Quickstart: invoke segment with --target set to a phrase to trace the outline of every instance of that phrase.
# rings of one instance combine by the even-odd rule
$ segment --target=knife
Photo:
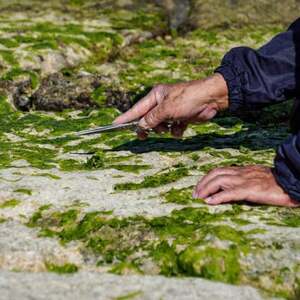
[[[77,132],[76,134],[77,136],[81,136],[97,134],[105,132],[108,132],[120,130],[130,130],[137,131],[140,127],[138,126],[139,122],[140,121],[134,121],[132,122],[120,124],[112,124],[105,126],[93,128]]]

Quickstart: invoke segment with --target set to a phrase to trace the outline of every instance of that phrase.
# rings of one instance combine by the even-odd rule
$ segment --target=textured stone
[[[189,300],[196,299],[203,300],[216,299],[229,300],[233,299],[254,300],[264,299],[253,288],[247,287],[238,287],[215,283],[199,279],[171,279],[160,277],[118,276],[114,275],[83,272],[69,276],[61,276],[53,274],[41,273],[23,273],[3,272],[0,272],[0,288],[1,292],[0,299],[17,299],[21,298],[25,300],[30,299],[96,299],[116,299],[128,296],[129,299],[167,299]]]

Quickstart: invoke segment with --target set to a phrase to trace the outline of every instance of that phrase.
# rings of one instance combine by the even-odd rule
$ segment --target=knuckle
[[[153,90],[160,90],[164,89],[165,85],[163,84],[158,84],[154,86]]]
[[[150,112],[145,116],[145,120],[147,124],[151,127],[153,126],[154,123],[155,125],[156,118],[155,113],[153,113],[152,111]]]
[[[222,172],[225,168],[221,167],[217,168],[216,168],[210,171],[208,174],[214,176],[220,177],[220,176]]]
[[[224,175],[218,175],[215,177],[215,181],[220,184],[226,181],[227,181],[228,177]]]
[[[173,114],[172,107],[165,102],[161,104],[158,108],[158,112],[160,116],[164,119],[170,119],[172,116]]]
[[[159,85],[155,85],[151,92],[153,92],[159,96],[164,96],[166,92],[167,88],[168,87],[164,84],[157,84]]]

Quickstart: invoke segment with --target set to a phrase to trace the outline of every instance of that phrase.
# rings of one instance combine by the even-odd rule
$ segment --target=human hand
[[[196,198],[204,198],[207,204],[215,205],[223,203],[245,200],[255,203],[281,206],[294,207],[299,206],[300,203],[290,198],[288,194],[284,192],[282,188],[278,185],[270,168],[257,165],[250,165],[252,166],[238,167],[231,167],[217,168],[211,171],[199,181],[194,191],[193,196]]]
[[[159,133],[165,132],[170,130],[174,137],[181,137],[189,123],[205,122],[211,119],[216,115],[218,111],[228,108],[228,92],[226,82],[221,74],[215,74],[203,80],[198,80],[175,84],[162,84],[155,87],[142,99],[129,110],[117,118],[113,123],[118,124],[129,122],[140,119],[139,127],[145,130],[138,132],[139,138],[147,138],[147,129],[153,129]],[[167,124],[171,122],[170,128]]]

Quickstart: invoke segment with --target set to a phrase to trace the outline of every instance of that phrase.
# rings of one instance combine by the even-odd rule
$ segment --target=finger
[[[165,133],[169,132],[169,127],[167,123],[162,123],[160,124],[156,127],[154,129],[155,132],[159,134]]]
[[[202,121],[206,121],[210,120],[216,116],[217,112],[217,110],[211,106],[209,105],[198,115],[198,119]]]
[[[188,125],[186,122],[182,122],[178,121],[180,122],[174,122],[171,127],[171,133],[173,137],[177,138],[181,138]]]
[[[210,181],[202,188],[196,191],[196,193],[197,197],[201,198],[205,198],[218,192],[223,189],[223,190],[226,189],[236,187],[242,184],[243,183],[243,179],[241,177],[233,175],[219,175]]]
[[[139,140],[143,140],[147,139],[149,133],[148,132],[148,131],[143,130],[139,128],[136,132],[137,134],[137,136]]]
[[[216,177],[222,175],[237,175],[238,173],[238,167],[226,167],[224,168],[216,168],[210,171],[207,175],[203,176],[196,186],[195,190],[199,191],[200,190],[210,181]]]
[[[167,105],[161,104],[156,106],[152,109],[140,120],[139,125],[141,128],[146,129],[151,129],[156,127],[160,124],[167,120],[169,116],[169,111],[166,106]]]
[[[199,112],[195,116],[190,119],[190,123],[200,123],[208,121],[215,117],[217,113],[217,110],[214,105],[213,107],[211,104],[204,104],[199,108]]]
[[[205,202],[208,204],[213,205],[217,205],[222,203],[226,203],[234,201],[241,201],[246,199],[246,194],[245,189],[239,188],[235,188],[237,189],[233,189],[225,191],[220,192],[216,194],[205,199]]]
[[[142,117],[152,109],[156,104],[157,106],[157,101],[155,93],[152,90],[148,95],[143,98],[138,102],[130,109],[126,112],[115,119],[113,123],[116,124],[120,124],[130,122],[141,118]]]

